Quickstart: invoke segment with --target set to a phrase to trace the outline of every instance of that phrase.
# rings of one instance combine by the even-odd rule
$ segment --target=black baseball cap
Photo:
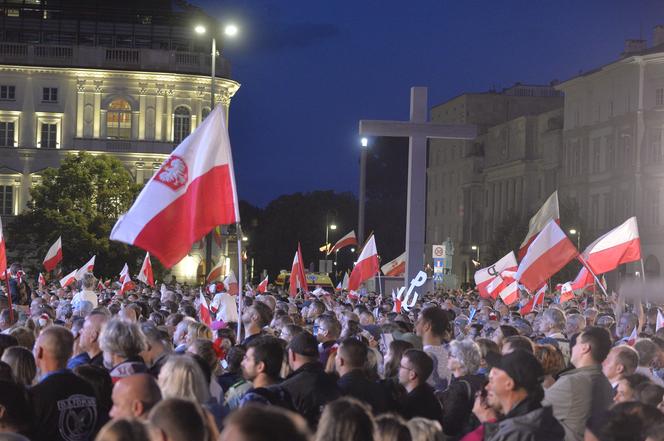
[[[502,370],[514,381],[517,388],[523,388],[530,392],[536,389],[541,383],[544,376],[544,372],[540,362],[536,359],[534,355],[524,350],[519,349],[505,355],[502,355],[491,352],[487,353],[486,360],[490,367]]]
[[[302,332],[293,337],[288,345],[288,349],[290,349],[293,353],[298,354],[303,356],[312,357],[319,355],[318,350],[318,343],[315,337],[311,333],[307,332]]]

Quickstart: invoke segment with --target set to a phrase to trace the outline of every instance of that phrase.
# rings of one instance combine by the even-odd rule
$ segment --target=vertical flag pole
[[[9,272],[7,268],[5,271],[5,282],[7,291],[8,305],[9,307],[10,321],[13,325],[14,321],[14,314],[11,295],[10,288],[8,281],[9,277]]]
[[[643,282],[647,281],[646,280],[645,275],[644,262],[642,258],[640,260],[641,269],[641,273]]]
[[[608,294],[606,290],[599,280],[598,278],[591,269],[586,263],[584,259],[579,254],[578,259],[594,278],[596,284],[600,286],[600,287],[607,299],[609,298]]]
[[[378,278],[378,282],[379,292],[380,297],[382,298],[382,287],[381,282],[380,269],[377,274]]]
[[[237,335],[237,341],[240,342],[241,330],[242,322],[243,300],[243,291],[244,287],[243,282],[243,272],[242,249],[242,232],[240,223],[238,222],[236,225],[237,245],[238,261],[238,312]]]

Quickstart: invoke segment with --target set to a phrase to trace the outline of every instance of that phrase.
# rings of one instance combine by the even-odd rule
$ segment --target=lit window
[[[57,124],[41,123],[41,137],[40,146],[43,148],[57,148]]]
[[[14,215],[13,206],[13,186],[0,186],[0,214],[5,215]]]
[[[0,122],[0,147],[14,147],[15,129],[15,122]]]
[[[128,102],[123,99],[116,99],[109,104],[107,114],[107,138],[114,139],[131,139],[131,120],[132,116],[131,112],[131,108]]]
[[[191,122],[191,116],[190,112],[186,107],[180,106],[175,109],[174,114],[174,143],[179,144],[190,134]]]

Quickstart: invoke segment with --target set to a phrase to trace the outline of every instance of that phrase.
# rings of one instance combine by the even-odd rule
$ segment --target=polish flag
[[[308,290],[308,287],[304,268],[303,261],[300,244],[298,242],[298,248],[294,257],[290,276],[289,285],[289,293],[291,297],[297,296],[297,289],[300,288],[306,291]]]
[[[62,288],[64,288],[76,282],[76,274],[78,270],[74,270],[66,276],[60,280],[60,284]]]
[[[222,274],[224,264],[224,260],[220,258],[220,260],[212,269],[208,275],[206,279],[207,283],[211,283],[213,281],[218,279]]]
[[[664,327],[664,314],[663,316],[661,310],[658,309],[656,323],[656,333],[660,328]]]
[[[151,263],[149,251],[148,253],[147,251],[139,273],[137,279],[147,285],[153,287],[155,286],[154,281],[153,271]]]
[[[40,271],[38,278],[38,284],[40,288],[46,286],[46,282],[45,278],[41,272]]]
[[[120,275],[119,280],[122,285],[125,281],[125,279],[129,278],[129,272],[127,263],[125,263],[120,273]]]
[[[233,271],[231,270],[225,278],[224,277],[223,283],[227,291],[230,295],[237,295],[239,291],[238,282],[236,277]]]
[[[334,244],[327,253],[327,256],[345,247],[354,245],[357,246],[358,244],[356,236],[354,230],[344,236],[340,239]]]
[[[594,278],[584,265],[579,272],[576,278],[571,283],[571,287],[573,291],[579,291],[585,289],[586,287],[593,286],[595,282]]]
[[[586,263],[595,274],[602,274],[615,269],[622,264],[639,260],[641,257],[641,248],[637,221],[636,217],[632,217],[622,224],[602,236],[589,245],[583,253],[582,257]]]
[[[209,327],[211,327],[212,323],[211,315],[209,307],[207,301],[204,296],[202,290],[199,290],[199,316],[201,321]]]
[[[348,290],[349,282],[349,273],[345,271],[343,279],[341,283],[341,289],[344,290]]]
[[[514,280],[499,291],[499,295],[502,301],[507,305],[511,305],[519,300],[519,292],[518,283]]]
[[[118,294],[123,295],[130,290],[135,288],[136,286],[135,284],[130,277],[131,276],[127,273],[122,281],[121,289],[120,290]]]
[[[404,275],[406,264],[406,251],[399,256],[381,267],[381,270],[385,276],[392,277],[400,277]]]
[[[536,214],[529,220],[529,230],[519,249],[518,254],[519,261],[523,259],[530,245],[537,236],[551,220],[558,222],[560,218],[559,211],[558,195],[556,190],[545,202]]]
[[[520,263],[515,278],[531,292],[540,287],[557,272],[578,255],[578,251],[574,245],[560,228],[554,220],[551,220],[540,232],[530,245],[526,254]]]
[[[631,346],[634,346],[638,338],[638,334],[637,330],[638,326],[635,326],[632,332],[628,338],[627,339],[627,344]]]
[[[502,283],[501,273],[505,271],[517,271],[518,266],[514,252],[510,252],[493,265],[476,271],[474,275],[474,279],[478,290],[479,290],[481,297],[486,298],[491,297],[495,298],[499,293],[494,290],[499,287],[491,284],[498,279],[498,283]],[[492,291],[488,291],[490,287]]]
[[[257,290],[260,293],[264,293],[267,291],[268,283],[269,276],[265,276],[267,277],[258,285]]]
[[[350,290],[357,291],[361,284],[363,282],[370,279],[378,273],[379,269],[379,264],[377,251],[375,241],[375,237],[372,235],[365,245],[351,273],[348,286]]]
[[[51,271],[56,267],[58,263],[62,261],[62,252],[61,237],[59,237],[53,245],[49,249],[44,259],[43,264],[46,270],[47,271]]]
[[[546,290],[546,285],[539,289],[535,295],[520,309],[520,315],[524,316],[530,313],[538,306],[543,305],[544,297]]]
[[[111,233],[111,239],[140,247],[157,257],[168,269],[185,257],[193,244],[218,225],[233,224],[240,221],[230,142],[225,121],[224,106],[216,106],[207,118],[175,149],[145,186],[128,212],[119,219]]]
[[[90,260],[77,271],[75,276],[76,280],[82,280],[85,274],[89,272],[92,273],[94,269],[95,259],[96,259],[96,255],[94,255]]]
[[[573,299],[575,297],[573,288],[571,282],[567,282],[561,285],[561,294],[559,299],[559,303],[561,304]]]

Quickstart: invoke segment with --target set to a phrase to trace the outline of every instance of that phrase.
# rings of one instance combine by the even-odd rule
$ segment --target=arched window
[[[202,120],[205,120],[207,116],[208,116],[210,112],[210,108],[204,107],[202,110]]]
[[[175,109],[174,114],[174,142],[177,144],[181,143],[190,133],[191,127],[191,115],[189,110],[186,107],[180,106]]]
[[[125,99],[115,99],[109,104],[107,112],[107,138],[114,139],[131,139],[131,119],[132,117],[130,104]]]

